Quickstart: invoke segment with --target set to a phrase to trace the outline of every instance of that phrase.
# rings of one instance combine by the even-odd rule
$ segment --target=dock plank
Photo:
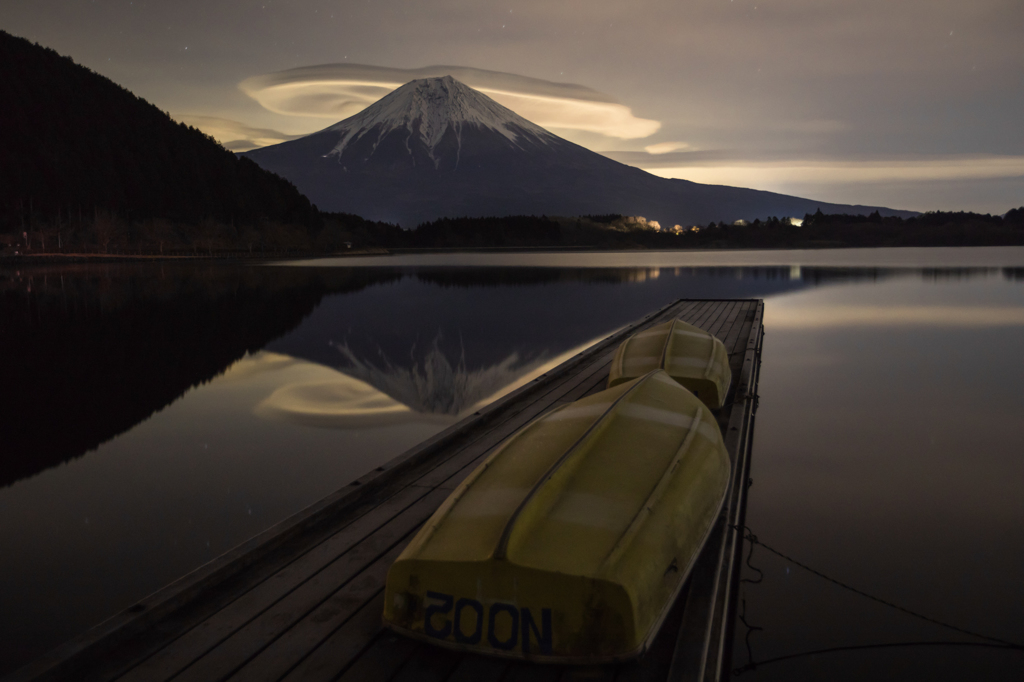
[[[688,312],[682,319],[690,324],[698,326],[713,312],[716,302],[710,301],[703,301]]]
[[[708,331],[718,337],[724,342],[724,337],[732,328],[744,304],[741,302],[732,302],[727,308],[714,326]]]
[[[502,680],[506,671],[511,666],[508,660],[486,657],[474,654],[464,656],[458,667],[451,674],[446,682],[488,682]]]
[[[707,302],[693,313],[692,317],[683,320],[704,330],[709,322],[724,302],[712,301],[714,302]]]
[[[753,400],[749,395],[756,386],[757,346],[759,338],[759,323],[763,304],[759,303],[752,319],[740,370],[734,376],[735,393],[723,437],[733,465],[730,481],[730,493],[710,539],[691,577],[692,585],[685,609],[677,647],[669,673],[669,679],[700,680],[718,680],[723,671],[723,652],[729,629],[730,586],[735,584],[734,570],[736,563],[735,541],[737,536],[732,528],[744,498],[746,464],[749,454],[747,429],[751,422]]]
[[[713,316],[725,302],[719,301],[714,301],[708,303],[700,310],[691,323],[703,329],[708,325]]]
[[[595,666],[567,667],[557,679],[561,682],[615,682],[617,670],[615,666],[604,665],[606,666]]]
[[[502,682],[559,682],[565,668],[562,666],[547,666],[535,664],[513,662],[508,667],[501,679]]]
[[[448,679],[453,671],[458,667],[463,654],[436,647],[422,644],[416,653],[390,682],[442,682]]]
[[[608,383],[608,375],[609,375],[613,358],[609,357],[598,373],[587,382],[581,385],[574,391],[566,395],[563,404],[570,403],[605,389]]]
[[[309,655],[291,669],[287,676],[282,679],[288,682],[326,682],[334,679],[353,664],[381,628],[381,616],[384,606],[384,592],[381,588],[378,593],[362,607],[359,611]]]
[[[702,319],[699,326],[706,331],[710,332],[717,326],[717,322],[729,308],[731,302],[727,301],[716,302],[713,308]]]
[[[385,630],[378,635],[372,643],[338,679],[338,682],[364,682],[368,680],[391,680],[398,671],[413,654],[417,647],[423,646],[406,637],[401,637]]]
[[[257,682],[269,682],[279,680],[300,663],[334,633],[345,626],[369,603],[375,600],[382,592],[389,568],[405,547],[409,539],[433,510],[421,517],[421,522],[405,536],[405,541],[397,543],[386,553],[364,568],[355,577],[292,625],[229,679]],[[359,651],[369,647],[381,630],[381,610],[377,610],[365,624],[357,624],[346,636],[346,648],[357,647]],[[282,621],[295,613],[286,606],[281,611]],[[331,679],[342,671],[336,668],[331,673]]]
[[[731,320],[734,312],[743,303],[736,301],[729,301],[723,306],[714,319],[709,322],[707,329],[708,332],[716,336],[723,336],[723,331]]]
[[[752,310],[751,302],[745,302],[737,308],[735,317],[731,321],[730,328],[722,339],[724,345],[731,355],[736,349],[737,342],[741,335],[741,331],[743,323],[746,319],[747,314]]]
[[[382,525],[427,495],[429,490],[409,488],[404,489],[308,551],[199,625],[187,631],[171,643],[120,678],[124,682],[142,682],[169,679],[232,635],[333,562],[341,555],[378,530]]]
[[[742,320],[745,313],[749,308],[752,303],[749,301],[735,301],[734,312],[730,317],[729,322],[729,329],[732,329],[737,322]]]
[[[727,653],[730,649],[729,623],[733,617],[735,591],[738,587],[738,566],[742,550],[742,535],[738,529],[742,527],[745,499],[746,482],[749,470],[749,449],[751,444],[754,415],[752,407],[756,400],[756,388],[759,365],[756,359],[760,349],[760,334],[754,334],[748,341],[737,389],[746,409],[733,410],[730,418],[729,433],[734,442],[728,444],[735,453],[733,474],[726,519],[727,527],[724,534],[723,565],[719,575],[717,591],[720,595],[711,629],[715,634],[709,644],[708,652],[709,662],[705,678],[713,682],[729,664]],[[764,306],[760,306],[755,313],[754,327],[758,327]]]
[[[397,555],[401,549],[402,541],[418,528],[446,496],[442,491],[429,491],[421,499],[395,516],[326,567],[311,577],[263,612],[259,618],[250,621],[188,667],[176,679],[182,682],[218,680],[227,678],[276,640],[292,626],[323,603],[343,586],[362,574],[383,556]]]

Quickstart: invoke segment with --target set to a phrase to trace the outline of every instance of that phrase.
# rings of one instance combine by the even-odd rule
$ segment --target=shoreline
[[[0,254],[0,264],[107,263],[146,262],[191,262],[200,261],[233,262],[275,262],[286,260],[392,255],[387,249],[369,248],[338,252],[287,252],[251,254],[247,252],[231,252],[195,254],[99,253],[64,253],[56,252],[20,254]]]
[[[335,252],[285,252],[253,254],[245,252],[230,252],[198,254],[98,253],[81,252],[71,253],[52,252],[21,254],[0,254],[0,264],[139,262],[180,262],[203,261],[232,262],[288,262],[306,260],[392,256],[438,255],[451,254],[541,254],[564,253],[604,254],[623,253],[677,254],[762,252],[771,253],[786,251],[868,251],[926,249],[972,249],[1021,248],[1017,245],[970,245],[842,246],[830,245],[817,245],[765,247],[658,248],[610,248],[567,246],[466,247],[419,247],[355,249]]]

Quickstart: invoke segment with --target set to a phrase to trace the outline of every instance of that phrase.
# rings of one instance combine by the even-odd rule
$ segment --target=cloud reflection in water
[[[237,364],[237,376],[252,376],[266,372],[276,371],[288,373],[278,387],[255,407],[254,413],[263,418],[286,421],[305,426],[321,428],[350,429],[370,428],[405,422],[436,422],[443,426],[455,420],[446,415],[422,414],[395,400],[365,382],[331,368],[273,353],[263,352]]]
[[[360,429],[412,422],[433,423],[443,427],[455,423],[459,418],[496,400],[586,349],[600,339],[595,338],[550,358],[543,353],[533,361],[523,362],[515,351],[494,365],[474,370],[467,369],[462,359],[453,363],[435,341],[421,362],[415,362],[409,367],[398,366],[383,356],[380,364],[361,359],[345,344],[334,344],[348,364],[336,369],[275,353],[262,352],[237,364],[232,371],[239,376],[274,370],[290,372],[295,376],[284,378],[273,392],[256,406],[254,413],[263,418],[283,420],[305,426],[341,429]]]

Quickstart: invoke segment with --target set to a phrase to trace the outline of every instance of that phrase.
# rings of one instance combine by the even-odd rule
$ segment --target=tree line
[[[446,218],[420,225],[416,230],[400,235],[398,246],[417,248],[501,248],[546,247],[612,249],[775,248],[1024,245],[1024,206],[1001,216],[963,212],[931,212],[908,218],[882,216],[877,212],[867,215],[825,214],[820,211],[805,215],[802,221],[773,217],[748,223],[711,222],[707,225],[666,228],[638,217],[615,215],[584,216],[569,218],[541,216],[522,216],[475,218]]]
[[[444,218],[422,224],[410,231],[392,224],[369,221],[352,214],[318,213],[319,224],[313,230],[272,222],[239,227],[207,219],[196,224],[174,223],[159,219],[130,223],[102,210],[78,232],[52,223],[23,235],[8,235],[7,253],[30,246],[24,253],[102,251],[113,253],[248,255],[259,256],[290,252],[331,253],[370,249],[501,249],[564,248],[622,250],[636,249],[823,248],[866,247],[1024,245],[1024,207],[1010,211],[1004,217],[962,212],[931,212],[910,218],[818,213],[805,215],[803,222],[774,217],[749,223],[716,222],[674,230],[654,227],[639,217],[612,215],[568,217],[530,216],[507,216]],[[64,242],[56,248],[62,234]]]
[[[825,214],[819,210],[813,214],[807,214],[799,224],[787,219],[771,218],[763,221],[757,220],[745,226],[713,224],[704,229],[683,235],[687,243],[704,247],[744,248],[887,247],[922,246],[975,246],[1024,245],[1024,208],[1010,210],[1005,216],[961,212],[927,212],[908,218],[880,216],[877,211],[869,215]]]

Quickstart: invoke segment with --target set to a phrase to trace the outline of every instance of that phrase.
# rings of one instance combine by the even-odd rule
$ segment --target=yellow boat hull
[[[620,345],[613,360],[608,382],[609,387],[630,381],[655,369],[663,369],[674,379],[693,393],[712,409],[720,409],[724,404],[731,381],[728,353],[720,340],[699,328],[676,319],[640,332],[628,338]]]
[[[391,567],[387,579],[384,622],[399,632],[451,648],[531,660],[590,664],[632,658],[647,648],[702,548],[724,500],[731,469],[718,427],[707,407],[663,372],[657,371],[549,412],[521,429],[474,471],[442,505]]]

